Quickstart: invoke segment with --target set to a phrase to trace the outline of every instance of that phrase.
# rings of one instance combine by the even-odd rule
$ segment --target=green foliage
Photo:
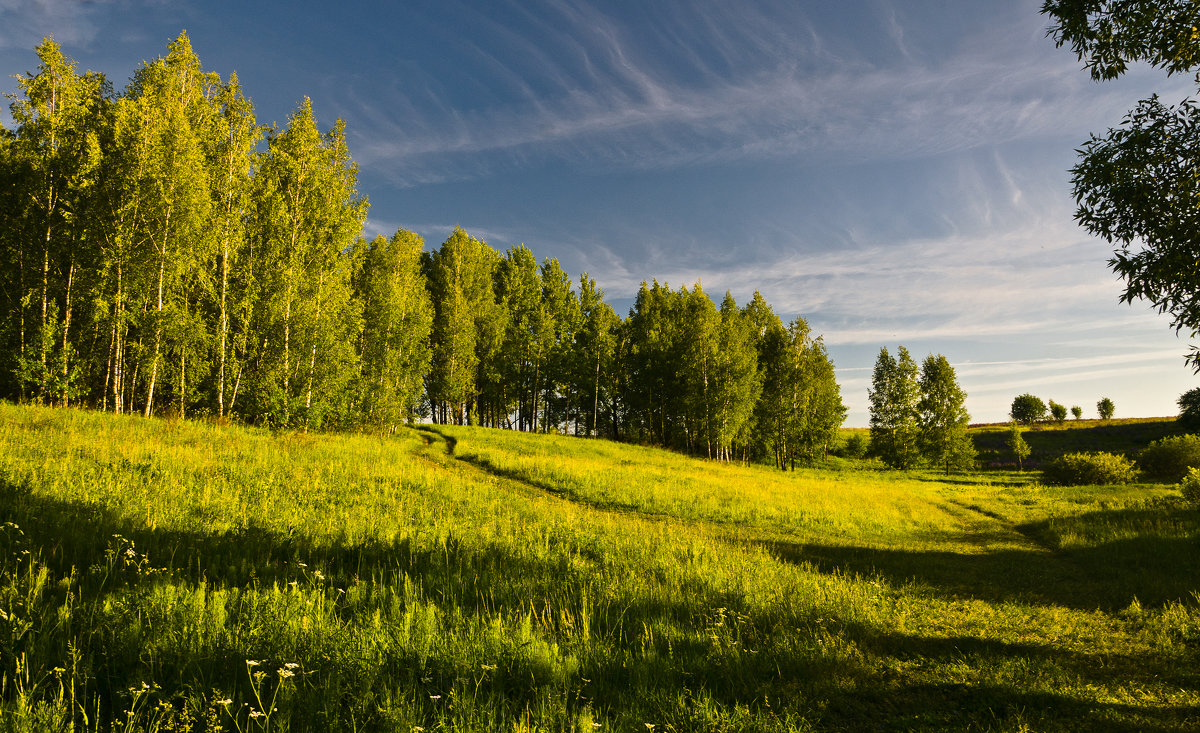
[[[921,395],[918,405],[919,445],[925,459],[933,465],[943,466],[947,474],[952,468],[963,469],[971,467],[976,455],[974,444],[966,434],[970,418],[965,408],[966,394],[958,384],[954,370],[945,357],[929,355],[922,364],[919,384]]]
[[[1152,443],[1138,455],[1137,464],[1147,479],[1175,483],[1183,479],[1191,468],[1200,466],[1200,435],[1183,435],[1164,438]]]
[[[1058,46],[1068,45],[1096,81],[1116,79],[1126,71],[1129,63],[1143,61],[1170,74],[1188,71],[1200,63],[1200,37],[1196,32],[1196,4],[1191,0],[1171,0],[1151,2],[1145,0],[1045,0],[1040,12],[1051,16],[1053,23],[1049,31]]]
[[[1031,455],[1031,448],[1025,440],[1019,424],[1014,420],[1009,426],[1007,440],[1007,445],[1013,456],[1017,460],[1019,469],[1023,470],[1023,461]]]
[[[1010,416],[1014,421],[1029,425],[1044,419],[1047,411],[1045,403],[1039,398],[1034,395],[1026,393],[1014,398],[1010,410]]]
[[[1200,388],[1195,388],[1182,394],[1177,401],[1180,411],[1178,422],[1181,427],[1188,430],[1200,430]]]
[[[1049,412],[1052,418],[1057,422],[1061,424],[1065,421],[1067,414],[1067,408],[1063,405],[1058,403],[1051,399],[1048,402]]]
[[[1101,452],[1093,453],[1070,453],[1050,461],[1043,469],[1043,479],[1046,484],[1069,486],[1122,484],[1132,482],[1136,477],[1135,463],[1124,456]]]
[[[908,468],[915,465],[920,456],[918,442],[918,405],[921,394],[917,366],[904,346],[900,346],[897,358],[892,358],[886,348],[882,348],[873,372],[872,386],[869,392],[871,440],[872,450],[888,464],[897,468]]]
[[[1111,399],[1105,397],[1097,402],[1097,409],[1099,416],[1102,420],[1107,420],[1112,419],[1115,411],[1115,406]]]
[[[1082,419],[1083,409],[1079,406],[1072,406],[1070,410],[1073,417],[1077,420]]]
[[[1200,506],[1200,467],[1189,467],[1186,474],[1179,483],[1179,489],[1184,500],[1195,506]]]
[[[841,450],[841,455],[848,458],[862,458],[867,455],[870,447],[868,437],[861,432],[855,432],[848,437]]]
[[[1170,317],[1172,328],[1195,335],[1200,327],[1200,304],[1193,296],[1200,282],[1195,265],[1197,235],[1194,221],[1200,166],[1200,109],[1192,98],[1173,106],[1164,105],[1156,95],[1139,102],[1122,123],[1102,136],[1094,135],[1079,150],[1080,160],[1072,170],[1077,219],[1086,230],[1116,247],[1109,265],[1126,283],[1122,301],[1145,300]],[[1047,0],[1041,10],[1055,20],[1050,31],[1059,46],[1067,44],[1091,71],[1093,79],[1115,79],[1125,72],[1129,63],[1145,61],[1172,74],[1194,70],[1200,62],[1200,36],[1196,31],[1197,6],[1193,0],[1170,0],[1166,2],[1099,0]],[[1193,347],[1188,358],[1194,368],[1200,369],[1200,351]]]

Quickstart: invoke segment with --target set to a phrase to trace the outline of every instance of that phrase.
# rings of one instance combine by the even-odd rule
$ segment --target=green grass
[[[1129,418],[1105,420],[1068,420],[1061,423],[1048,422],[1022,427],[1024,440],[1030,445],[1031,455],[1025,462],[1027,466],[1036,468],[1053,459],[1068,453],[1101,451],[1125,455],[1132,459],[1151,442],[1183,433],[1173,418]],[[1015,466],[1015,460],[1007,446],[1009,424],[993,424],[974,427],[969,432],[975,443],[980,461],[986,465]]]
[[[263,431],[0,404],[0,731],[397,730],[694,731],[915,730],[1188,730],[1200,725],[1200,518],[1168,485],[1048,488],[1035,484],[1033,473],[995,472],[950,476],[880,471],[867,462],[839,461],[794,473],[700,461],[657,450],[588,440],[464,428],[425,428],[390,437],[274,435]]]

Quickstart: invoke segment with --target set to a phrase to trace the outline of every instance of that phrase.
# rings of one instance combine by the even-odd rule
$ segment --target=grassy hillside
[[[1022,426],[1023,436],[1030,447],[1031,454],[1025,463],[1035,468],[1052,459],[1067,453],[1101,451],[1122,454],[1133,458],[1151,442],[1183,433],[1173,418],[1130,418],[1106,420],[1069,420],[1062,423],[1043,423],[1031,426]],[[969,432],[974,441],[982,464],[994,467],[1015,467],[1015,461],[1007,444],[1009,424],[991,424],[972,428]]]
[[[1188,730],[1200,725],[1200,519],[1166,485],[1045,489],[1015,471],[958,476],[885,472],[852,462],[793,473],[715,464],[648,449],[602,442],[466,428],[424,428],[392,437],[275,435],[256,430],[0,405],[0,730],[316,731],[335,730],[757,731],[816,730]]]

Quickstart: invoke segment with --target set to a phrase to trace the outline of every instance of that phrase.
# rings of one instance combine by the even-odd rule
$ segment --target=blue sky
[[[1047,39],[1039,0],[636,2],[402,2],[394,3],[0,0],[0,88],[14,90],[10,75],[34,69],[33,46],[50,33],[83,68],[104,72],[121,89],[138,63],[164,54],[167,43],[185,28],[206,69],[226,75],[236,70],[262,122],[281,122],[308,95],[323,126],[342,117],[370,206],[369,233],[413,229],[436,247],[457,224],[501,250],[523,241],[540,257],[556,256],[569,273],[590,272],[622,314],[642,280],[657,278],[674,286],[700,282],[716,301],[729,289],[741,304],[758,288],[784,318],[802,314],[829,345],[850,411],[847,426],[865,426],[870,370],[881,347],[905,344],[917,359],[941,352],[955,365],[974,421],[1002,421],[1014,396],[1027,391],[1095,414],[1095,401],[1108,395],[1121,416],[1171,415],[1178,395],[1199,382],[1182,361],[1188,344],[1145,304],[1119,305],[1120,283],[1105,266],[1111,249],[1074,225],[1068,170],[1087,135],[1116,125],[1137,100],[1157,91],[1170,103],[1187,96],[1189,82],[1137,67],[1118,82],[1094,84],[1071,54]]]

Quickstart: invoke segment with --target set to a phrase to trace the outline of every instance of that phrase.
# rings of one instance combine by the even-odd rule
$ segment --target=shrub
[[[1045,418],[1047,407],[1040,397],[1027,393],[1014,398],[1011,406],[1010,415],[1013,420],[1026,424],[1031,424]]]
[[[1115,407],[1113,401],[1106,396],[1097,402],[1097,410],[1099,415],[1102,420],[1108,420],[1112,418],[1115,411]]]
[[[1188,473],[1189,468],[1200,467],[1200,435],[1182,435],[1160,439],[1150,444],[1138,457],[1138,465],[1146,477],[1153,480],[1174,483],[1181,481]]]
[[[867,438],[861,433],[853,433],[848,438],[842,449],[843,456],[849,458],[861,458],[866,455],[869,447]]]
[[[1098,452],[1096,453],[1070,453],[1055,459],[1046,465],[1043,470],[1043,482],[1048,484],[1072,486],[1077,485],[1100,485],[1128,483],[1135,478],[1136,472],[1133,461],[1121,455]]]
[[[1189,468],[1186,476],[1180,481],[1179,486],[1183,498],[1189,503],[1200,506],[1200,468],[1193,467]]]

